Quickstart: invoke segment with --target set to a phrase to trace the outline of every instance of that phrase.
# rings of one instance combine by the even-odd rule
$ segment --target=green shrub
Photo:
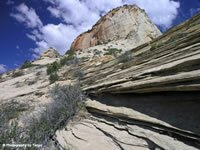
[[[100,45],[103,44],[101,41],[97,41],[96,45]]]
[[[13,78],[18,77],[24,75],[24,72],[20,70],[18,71],[14,71],[12,74],[12,76]]]
[[[41,144],[44,146],[41,148],[47,147],[47,149],[52,149],[48,147],[50,142],[53,138],[57,130],[64,128],[71,117],[78,111],[80,102],[85,98],[82,93],[79,85],[67,85],[61,86],[57,85],[49,92],[52,98],[52,102],[46,105],[45,109],[41,112],[39,116],[33,116],[29,121],[25,128],[19,127],[17,123],[13,123],[9,127],[8,122],[11,117],[10,112],[15,114],[16,110],[23,110],[24,106],[16,103],[13,106],[11,102],[9,105],[1,106],[0,113],[0,148],[3,149],[1,145],[6,143],[13,144]],[[27,149],[39,149],[34,147],[33,147]]]
[[[3,123],[7,122],[12,119],[17,118],[21,112],[28,110],[29,106],[28,105],[24,103],[20,103],[15,101],[11,101],[11,102],[0,105],[0,122],[0,126],[2,125],[1,123]]]
[[[56,120],[52,120],[52,122],[59,124],[60,124],[59,127],[63,127],[63,121],[65,122],[73,115],[74,115],[77,110],[77,106],[78,102],[84,99],[84,95],[83,95],[79,84],[74,84],[76,85],[63,85],[65,86],[55,85],[55,86],[50,92],[50,94],[54,100],[54,101],[51,105],[50,110],[56,110],[59,112],[60,110],[64,110],[59,113],[59,115],[56,111],[54,114],[56,116],[51,119],[53,119],[57,118]],[[57,108],[58,106],[59,108],[59,109]]]
[[[14,143],[20,144],[18,143],[23,144],[28,141],[26,138],[25,134],[24,136],[25,131],[26,130],[20,127],[19,128],[17,123],[12,123],[12,125],[10,126],[5,126],[0,128],[1,132],[0,137],[0,149],[6,150],[7,149],[11,150],[15,150],[15,148],[7,147],[3,147],[3,144],[16,144]]]
[[[60,65],[63,66],[67,64],[68,64],[68,60],[69,62],[68,57],[64,56],[66,57],[64,57],[61,59],[60,60]]]
[[[57,73],[52,73],[51,75],[50,73],[49,79],[50,83],[53,83],[59,79],[59,77]]]
[[[118,57],[118,62],[120,63],[124,63],[130,61],[132,59],[131,54],[131,53],[132,52],[128,51]]]
[[[76,57],[74,56],[66,56],[60,60],[60,64],[61,66],[73,64],[75,58],[76,60]]]
[[[156,44],[155,44],[151,45],[150,51],[151,50],[157,49],[155,48],[157,47]]]
[[[51,136],[52,138],[56,131],[56,130],[64,128],[69,120],[78,110],[78,105],[84,97],[82,93],[79,85],[66,85],[62,86],[56,85],[49,92],[53,100],[52,102],[47,105],[44,111],[39,118],[35,119],[37,118],[32,119],[30,125],[28,129],[29,131],[29,135],[31,139],[35,139],[33,141],[37,143],[43,141],[48,141]]]
[[[73,64],[75,59],[77,59],[75,55],[74,50],[69,50],[66,52],[66,56],[64,57],[60,60],[60,64],[61,66]]]
[[[97,56],[95,55],[100,56],[100,53],[101,55],[102,51],[100,51],[96,49],[94,51],[94,55]]]
[[[53,63],[48,65],[47,68],[47,74],[49,75],[53,73],[57,72],[60,67],[60,66],[56,61],[54,62]]]
[[[67,55],[70,57],[73,57],[75,55],[74,50],[71,49],[67,51],[66,54]]]
[[[81,60],[81,61],[85,62],[83,61],[87,61],[91,59],[88,57],[82,57]]]
[[[30,61],[27,60],[22,64],[21,69],[23,69],[28,68],[34,66]]]
[[[17,123],[13,122],[10,126],[9,123],[10,120],[18,118],[21,113],[29,109],[29,107],[28,105],[24,103],[20,103],[15,101],[11,101],[11,102],[0,105],[0,149],[3,149],[2,144],[14,144],[13,141],[16,143],[21,143],[26,142],[25,138],[26,137],[22,136],[24,132],[24,129],[20,128],[18,128]]]
[[[77,68],[73,70],[73,77],[77,78],[79,80],[83,78],[84,76],[84,72],[79,68]]]
[[[104,54],[107,55],[112,55],[116,57],[118,54],[122,52],[122,50],[120,49],[114,48],[110,48],[105,51],[108,51]]]

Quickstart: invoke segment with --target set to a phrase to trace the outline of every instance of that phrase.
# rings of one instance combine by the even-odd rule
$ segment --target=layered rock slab
[[[200,14],[190,20],[170,30],[163,35],[156,39],[151,42],[142,45],[109,62],[102,64],[97,67],[90,66],[90,68],[84,68],[86,74],[82,83],[84,86],[84,90],[90,93],[146,93],[166,91],[199,91],[200,89],[199,79],[200,79],[199,73],[200,65],[199,66],[200,58],[200,39],[199,41],[200,29],[199,31]]]
[[[170,131],[165,128],[164,132],[173,133],[167,135],[167,136],[185,144],[179,147],[173,147],[172,140],[167,148],[158,144],[164,149],[199,149],[199,128],[200,130],[199,113],[200,96],[198,93],[200,90],[199,77],[200,61],[200,15],[198,15],[185,22],[171,29],[161,36],[150,42],[142,45],[117,58],[106,63],[96,64],[98,65],[83,66],[82,69],[84,71],[85,75],[81,83],[84,91],[91,96],[112,106],[119,107],[126,107],[143,114],[134,118],[135,119],[140,121],[144,124],[148,120],[140,120],[143,115],[146,115],[155,119],[164,126],[171,130]],[[103,115],[103,118],[110,116],[120,119],[134,119],[128,114],[122,114],[125,109],[120,109],[113,115],[110,109],[103,108],[98,110],[95,105],[92,105],[87,109],[93,114]],[[181,136],[181,138],[175,138],[173,134]],[[114,95],[112,99],[108,97],[109,94]],[[144,125],[140,124],[137,126],[141,127]],[[128,125],[129,121],[124,124]],[[186,140],[182,140],[187,136]],[[166,139],[162,141],[167,141]]]
[[[101,150],[107,149],[120,150],[148,150],[152,149],[163,150],[161,149],[170,150],[172,149],[177,150],[181,149],[194,150],[199,149],[188,145],[169,136],[155,131],[142,126],[130,124],[129,123],[123,124],[119,122],[115,122],[98,117],[91,116],[91,118],[81,120],[81,121],[68,125],[66,129],[57,131],[56,138],[60,145],[65,148],[69,148],[73,150],[85,149],[88,150],[96,149]]]

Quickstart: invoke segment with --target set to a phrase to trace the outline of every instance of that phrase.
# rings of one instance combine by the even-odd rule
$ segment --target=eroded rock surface
[[[199,93],[200,89],[199,81],[200,43],[199,34],[200,36],[200,14],[191,19],[173,28],[161,36],[152,41],[135,48],[121,56],[106,63],[92,63],[86,66],[82,66],[85,75],[81,82],[84,91],[94,99],[101,102],[89,101],[85,104],[91,116],[88,119],[69,127],[69,131],[64,131],[67,135],[71,135],[75,139],[81,141],[84,146],[89,149],[92,147],[89,143],[94,141],[86,137],[94,136],[91,134],[86,135],[86,128],[90,128],[93,133],[100,132],[105,135],[99,135],[92,137],[97,140],[101,141],[102,136],[105,136],[105,143],[112,140],[111,149],[165,149],[169,150],[173,149],[177,150],[182,149],[200,149],[200,114],[199,110],[200,102],[200,97]],[[60,132],[59,136],[65,139],[72,148],[79,149],[75,143]],[[128,139],[122,139],[116,135],[124,134],[125,130],[128,138],[130,134],[134,134]],[[145,140],[137,143],[136,138]],[[76,132],[71,133],[72,129]],[[84,136],[87,140],[84,142]],[[130,142],[132,138],[134,142]],[[124,143],[128,144],[125,147]]]
[[[35,60],[32,64],[37,65],[45,65],[50,64],[58,60],[59,60],[59,59],[61,56],[56,50],[50,47],[50,48],[41,55],[39,59]]]
[[[102,42],[106,42],[110,39],[114,41],[126,37],[140,40],[133,41],[132,49],[126,53],[116,58],[109,55],[99,57],[95,59],[82,61],[72,64],[61,66],[57,71],[59,78],[54,84],[50,84],[46,70],[47,65],[55,61],[59,62],[61,57],[55,50],[51,48],[41,56],[41,58],[33,62],[31,67],[8,72],[2,75],[0,79],[0,104],[15,101],[26,103],[31,107],[21,112],[18,119],[22,121],[30,117],[31,113],[38,112],[48,103],[52,100],[48,92],[55,84],[68,85],[74,82],[79,82],[84,92],[88,97],[84,104],[86,110],[83,115],[78,114],[77,119],[71,120],[64,129],[57,130],[55,135],[52,135],[51,140],[55,143],[57,149],[91,150],[95,149],[100,150],[110,149],[117,150],[155,150],[193,150],[200,149],[200,87],[199,81],[200,77],[200,14],[194,17],[178,26],[173,28],[161,36],[155,39],[160,33],[148,19],[143,11],[135,6],[125,6],[113,10],[105,16],[87,33],[82,34],[72,46],[79,48],[82,47],[96,45],[98,41]],[[115,24],[113,23],[108,32],[104,33],[105,28],[112,23],[124,18],[123,23]],[[136,48],[135,41],[139,44],[141,39],[145,41],[150,41]],[[132,23],[140,23],[136,30]],[[117,25],[119,30],[113,32]],[[104,22],[105,27],[100,24]],[[113,18],[109,22],[109,17]],[[123,30],[123,26],[128,28]],[[130,44],[127,49],[131,48]]]
[[[78,50],[88,48],[97,45],[110,42],[110,41],[114,41],[122,39],[124,40],[127,39],[131,39],[132,45],[137,46],[146,42],[150,41],[161,34],[159,30],[157,28],[150,20],[145,12],[141,9],[134,5],[125,5],[125,6],[114,9],[100,19],[92,28],[92,29],[78,36],[74,41],[71,46],[71,49],[76,50]]]
[[[61,130],[56,133],[57,139],[63,147],[68,148],[75,150],[83,149],[88,150],[92,150],[94,147],[99,150],[109,149],[130,150],[134,149],[139,150],[147,150],[151,149],[164,150],[162,149],[169,150],[173,149],[176,150],[182,149],[187,150],[194,150],[199,149],[184,143],[182,141],[175,139],[180,136],[177,136],[172,132],[166,130],[161,127],[157,127],[153,125],[147,125],[141,122],[139,124],[136,120],[130,121],[120,120],[118,117],[114,118],[110,117],[102,116],[98,115],[94,116],[93,115],[88,118],[75,123],[70,123],[65,130]],[[187,138],[190,139],[190,143],[192,143],[193,139]],[[175,137],[170,137],[173,135]]]
[[[94,66],[90,66],[89,69],[85,68],[85,76],[83,81],[84,89],[90,93],[146,93],[166,91],[199,91],[200,87],[199,80],[200,76],[199,72],[200,50],[199,38],[200,32],[199,27],[200,17],[199,15],[186,22],[170,30],[166,33],[151,42],[147,43],[135,48],[114,60],[105,63],[98,67]]]

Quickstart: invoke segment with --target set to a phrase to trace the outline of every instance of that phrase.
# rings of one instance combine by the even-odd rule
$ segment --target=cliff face
[[[200,33],[199,28],[200,16],[196,16],[183,24],[173,28],[161,36],[150,42],[133,49],[113,60],[98,67],[89,66],[89,72],[86,70],[85,80],[83,81],[85,90],[92,93],[92,91],[102,93],[106,92],[115,93],[146,93],[166,91],[195,91],[200,89],[200,85],[196,82],[199,80],[199,63],[200,59],[199,54],[199,35]],[[99,71],[99,74],[94,76],[92,74]]]
[[[51,142],[55,149],[91,150],[95,149],[100,150],[110,149],[123,150],[150,150],[154,149],[161,150],[200,150],[200,85],[199,81],[200,77],[200,14],[185,22],[171,29],[162,35],[148,42],[130,50],[120,56],[115,58],[109,55],[90,60],[70,60],[75,57],[72,50],[64,57],[60,57],[56,51],[51,48],[46,52],[28,68],[22,68],[0,75],[0,111],[2,112],[4,104],[9,104],[9,109],[7,109],[0,115],[0,119],[6,114],[10,115],[13,110],[17,113],[11,116],[10,121],[17,120],[20,126],[25,125],[30,118],[34,116],[39,116],[45,109],[47,104],[52,104],[52,101],[58,101],[67,95],[73,97],[72,102],[78,88],[75,90],[70,86],[78,83],[87,97],[80,107],[84,109],[77,114],[66,124],[64,122],[65,118],[61,110],[67,111],[68,109],[50,110],[56,114],[51,118],[57,123],[60,115],[63,120],[59,120],[62,124],[62,128],[57,128],[52,132],[54,125],[50,126],[50,135],[46,132],[45,144]],[[51,90],[54,86],[61,95],[57,99],[53,99]],[[52,74],[47,74],[47,65],[55,61],[59,62],[48,66],[57,71]],[[68,92],[58,91],[61,90],[57,84],[67,86]],[[27,104],[27,108],[21,107],[17,109],[12,105],[19,104]],[[51,75],[57,75],[55,83],[49,81]],[[133,6],[121,7],[127,11],[127,7],[131,10],[137,8]],[[38,123],[37,129],[42,127],[46,120],[44,117],[41,125]],[[122,11],[120,7],[114,10],[114,12]],[[71,87],[73,89],[72,93],[69,92]],[[0,125],[0,130],[5,129]],[[136,12],[142,10],[137,9]],[[53,149],[49,147],[45,149]],[[63,106],[63,103],[59,103]]]
[[[85,75],[81,82],[83,90],[90,96],[92,100],[88,100],[85,105],[87,109],[92,115],[91,119],[84,119],[77,124],[69,127],[73,134],[67,131],[62,131],[58,136],[67,140],[70,145],[77,147],[84,143],[93,143],[85,146],[85,149],[89,149],[93,146],[100,147],[100,145],[104,148],[110,146],[109,149],[165,149],[169,150],[174,149],[199,149],[200,137],[200,109],[200,86],[199,82],[200,76],[200,29],[200,14],[189,20],[173,28],[159,37],[150,42],[137,47],[113,60],[100,64],[97,63],[81,67]],[[85,140],[86,142],[79,140],[71,135],[78,135],[79,138]],[[93,139],[102,142],[98,145]],[[75,140],[79,141],[79,144],[73,141]],[[87,135],[86,131],[90,131]]]
[[[132,43],[136,46],[135,47],[139,45],[149,41],[158,36],[162,34],[160,32],[157,28],[149,19],[146,13],[141,9],[136,6],[132,6],[128,5],[129,6],[125,6],[114,9],[100,19],[92,28],[92,29],[78,36],[74,41],[71,46],[71,49],[76,50],[88,48],[97,45],[110,42],[111,41],[115,41],[121,39],[132,39]]]

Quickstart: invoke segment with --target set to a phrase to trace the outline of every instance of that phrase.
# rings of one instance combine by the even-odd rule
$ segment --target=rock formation
[[[34,65],[45,65],[50,64],[59,59],[61,56],[54,48],[50,47],[49,49],[42,54],[41,54],[40,58],[33,62]]]
[[[84,104],[89,112],[89,116],[81,120],[75,122],[73,121],[67,126],[65,130],[61,130],[56,133],[57,139],[63,147],[65,146],[74,149],[91,149],[98,147],[97,149],[164,149],[170,150],[173,149],[177,150],[182,149],[199,149],[200,138],[199,113],[200,102],[199,68],[199,52],[200,18],[200,14],[170,30],[161,36],[130,51],[115,59],[104,62],[99,62],[92,61],[80,64],[81,69],[84,73],[84,77],[81,81],[82,88],[88,94],[92,100],[88,99]]]
[[[85,80],[83,81],[84,85],[84,89],[90,93],[98,93],[107,93],[105,92],[114,93],[146,93],[166,91],[197,91],[200,89],[200,85],[198,84],[199,74],[199,42],[199,32],[198,28],[199,22],[199,16],[195,16],[195,17],[186,22],[181,24],[178,26],[173,28],[161,36],[150,42],[133,49],[121,56],[116,59],[104,64],[99,67],[92,68],[92,66],[89,67],[89,71],[86,70]],[[98,75],[93,76],[98,72]]]
[[[51,58],[56,58],[60,57],[60,54],[54,49],[50,47],[50,48],[41,55],[40,59]]]
[[[71,49],[76,50],[88,48],[97,45],[110,42],[110,41],[114,41],[122,39],[131,39],[132,43],[135,47],[139,45],[149,41],[158,36],[162,34],[160,32],[157,28],[150,20],[145,12],[141,9],[134,5],[125,5],[125,6],[114,9],[100,19],[92,28],[92,29],[78,36],[74,41],[71,46]]]
[[[47,65],[55,61],[59,62],[61,58],[63,63],[74,58],[73,53],[69,53],[64,57],[60,57],[54,49],[50,49],[45,53],[28,68],[14,70],[6,73],[0,76],[0,107],[5,103],[14,102],[12,101],[28,104],[30,108],[26,109],[19,109],[18,117],[12,119],[17,119],[21,126],[33,114],[41,113],[46,105],[52,101],[49,91],[57,84],[64,85],[70,85],[74,83],[79,83],[83,92],[88,96],[80,107],[85,108],[71,119],[62,129],[57,129],[54,135],[49,136],[47,141],[54,142],[55,149],[90,150],[96,149],[99,150],[111,149],[118,150],[183,150],[200,150],[200,86],[199,82],[200,76],[200,19],[200,15],[195,16],[189,20],[171,29],[162,35],[150,41],[152,36],[146,36],[142,34],[151,31],[154,38],[161,33],[148,21],[146,22],[144,13],[135,6],[126,6],[115,9],[102,18],[93,28],[89,33],[85,33],[78,38],[85,39],[85,34],[91,34],[99,28],[100,22],[105,21],[108,25],[107,17],[113,14],[114,18],[122,19],[124,14],[131,13],[126,17],[131,17],[140,22],[138,29],[138,35],[132,34],[128,34],[133,37],[133,46],[134,44],[134,35],[149,41],[115,58],[110,56],[102,57],[91,60],[85,60],[81,59],[79,62],[71,61],[62,66],[51,65],[56,68],[59,79],[54,83],[49,82],[49,76],[47,73]],[[102,34],[94,35],[99,40],[117,40],[117,37],[108,32],[105,38]],[[130,30],[118,33],[122,39],[126,37]],[[148,30],[139,30],[141,28]],[[139,20],[138,16],[142,17]],[[142,24],[143,21],[147,23]],[[124,29],[118,28],[122,31]]]
[[[200,113],[199,109],[200,105],[199,65],[200,57],[200,39],[198,38],[200,34],[200,14],[191,19],[173,28],[154,40],[137,47],[113,60],[106,63],[99,64],[93,64],[86,66],[82,66],[85,75],[81,82],[84,91],[90,95],[91,100],[86,101],[85,105],[90,114],[89,118],[84,119],[78,123],[69,125],[68,130],[57,132],[57,138],[61,141],[68,141],[66,142],[61,142],[62,146],[67,145],[73,149],[91,149],[96,146],[100,149],[168,149],[166,150],[177,149],[199,149],[200,139]]]

